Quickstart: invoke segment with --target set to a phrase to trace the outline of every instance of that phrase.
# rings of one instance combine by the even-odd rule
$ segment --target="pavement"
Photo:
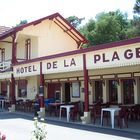
[[[54,140],[58,139],[65,140],[87,140],[85,139],[92,140],[117,140],[133,140],[135,139],[140,140],[140,134],[136,133],[127,132],[119,130],[108,129],[97,127],[91,127],[91,126],[72,123],[68,123],[59,121],[45,120],[44,124],[46,125],[46,132],[47,130],[46,140]],[[24,113],[13,113],[7,112],[3,111],[5,112],[0,112],[0,131],[1,133],[6,135],[6,140],[31,140],[32,135],[32,131],[35,129],[33,116],[32,115],[28,115]]]

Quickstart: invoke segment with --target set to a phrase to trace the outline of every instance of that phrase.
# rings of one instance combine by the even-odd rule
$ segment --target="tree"
[[[136,0],[136,2],[133,9],[135,14],[140,14],[140,0]]]
[[[140,17],[136,16],[134,16],[132,20],[130,22],[130,26],[128,30],[127,31],[128,38],[139,36],[140,36]]]
[[[91,19],[87,22],[89,23],[86,23],[83,27],[79,28],[79,32],[80,32],[88,39],[89,43],[88,45],[84,45],[83,47],[86,47],[84,48],[91,46],[89,45],[94,45],[94,41],[95,29],[95,21],[92,19]]]
[[[27,24],[28,23],[27,20],[21,20],[19,24],[15,25],[17,26],[24,25],[22,24]]]
[[[65,19],[75,28],[77,28],[85,18],[79,18],[75,16],[71,16]]]
[[[97,14],[96,19],[97,20],[89,20],[87,24],[80,28],[80,32],[89,40],[89,46],[105,43],[108,43],[114,41],[125,39],[127,38],[126,31],[127,31],[129,26],[129,22],[127,18],[127,14],[126,13],[124,14],[119,10],[114,11],[116,12],[110,12],[106,13],[104,12]]]
[[[96,24],[95,33],[96,31],[95,38],[95,44],[99,44],[106,43],[114,41],[121,40],[126,38],[125,30],[127,30],[128,26],[127,15],[122,13],[118,10],[114,12],[104,13],[102,13],[96,16],[97,21]]]

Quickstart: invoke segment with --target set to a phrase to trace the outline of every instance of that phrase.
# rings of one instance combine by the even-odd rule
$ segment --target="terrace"
[[[140,109],[140,106],[134,105],[135,106],[130,105],[126,106],[131,110],[127,110],[129,111],[127,123],[128,127],[124,124],[125,118],[121,119],[121,124],[122,122],[121,128],[118,124],[118,115],[116,112],[114,119],[114,129],[112,129],[111,118],[110,114],[109,112],[103,116],[103,125],[101,125],[101,113],[102,112],[98,111],[100,115],[96,115],[96,120],[94,114],[94,109],[95,105],[91,106],[90,104],[91,118],[91,122],[87,124],[83,124],[81,120],[81,116],[83,115],[82,109],[77,112],[77,111],[75,108],[75,106],[78,102],[74,103],[66,104],[54,103],[50,103],[46,108],[46,120],[48,120],[52,122],[65,123],[67,126],[67,124],[71,124],[83,127],[89,127],[93,128],[111,130],[111,129],[114,131],[130,132],[140,134],[140,110],[136,110],[139,112],[135,112],[135,110],[136,106],[139,107],[136,109]],[[17,102],[16,107],[16,111],[15,113],[21,114],[29,116],[34,116],[33,102],[29,100],[25,101],[21,100]],[[0,102],[1,111],[5,111],[8,109],[8,105],[5,101],[2,109],[2,102]],[[64,106],[71,106],[72,108],[71,108],[69,113],[70,114],[66,113],[66,108],[61,108],[62,104]],[[103,108],[105,108],[106,107],[104,103],[102,107]],[[61,109],[61,119],[60,116],[60,107]],[[124,105],[119,105],[119,107],[122,107]],[[67,115],[69,115],[69,119],[67,119]],[[110,106],[111,108],[114,106]],[[72,106],[73,104],[73,107]]]

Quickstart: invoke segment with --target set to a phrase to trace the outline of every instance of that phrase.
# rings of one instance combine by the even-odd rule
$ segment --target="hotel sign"
[[[97,51],[91,52],[86,54],[87,64],[87,68],[89,69],[106,68],[113,67],[126,66],[131,65],[140,64],[140,47],[132,46],[130,47],[126,46],[128,47],[124,46],[126,47],[118,47],[109,49],[105,49]]]
[[[22,65],[14,66],[14,76],[17,77],[23,77],[28,76],[39,75],[40,73],[40,63],[39,62],[37,63],[26,64]]]
[[[140,64],[140,47],[132,45],[130,47],[128,46],[124,46],[107,49],[98,50],[85,53],[86,55],[86,63],[87,69],[92,69],[109,68],[116,67],[133,65]],[[73,55],[62,57],[54,58],[52,59],[42,60],[42,72],[43,74],[60,73],[76,71],[80,71],[83,70],[83,55],[82,53],[80,54]],[[32,63],[15,66],[14,67],[14,76],[17,77],[23,77],[36,75],[40,75],[40,62],[36,62]]]
[[[73,56],[59,57],[61,58],[47,60],[42,62],[42,68],[43,74],[54,73],[66,72],[75,71],[82,70],[83,68],[83,57],[80,53],[80,55]]]

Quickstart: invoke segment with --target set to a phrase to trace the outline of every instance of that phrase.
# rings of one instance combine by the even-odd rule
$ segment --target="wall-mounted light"
[[[136,85],[136,80],[134,78],[133,81],[134,85]]]
[[[70,87],[72,87],[72,82],[70,82]]]
[[[92,86],[92,82],[91,81],[89,82],[90,86]]]
[[[32,89],[33,92],[37,91],[36,90],[35,86],[33,86]]]
[[[102,83],[105,87],[105,80],[102,80]]]
[[[119,79],[116,79],[117,85],[120,85],[120,83]]]

